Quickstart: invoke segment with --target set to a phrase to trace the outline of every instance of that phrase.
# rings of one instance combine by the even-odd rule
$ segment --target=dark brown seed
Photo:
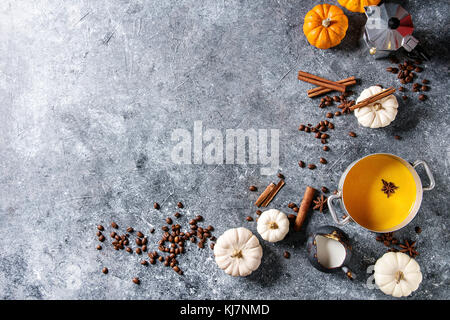
[[[403,100],[407,100],[409,98],[407,96],[403,95],[402,98]]]
[[[257,210],[256,213],[258,216],[262,214],[262,211],[261,210]]]
[[[150,233],[154,233],[155,231],[155,229],[153,227],[150,231]]]
[[[177,218],[178,218],[182,215],[178,212],[175,212],[174,216]]]
[[[106,239],[105,238],[103,234],[97,239],[101,242],[102,242]]]
[[[339,96],[335,96],[337,95],[333,96],[333,100],[336,102],[340,102],[340,100]]]
[[[135,230],[131,227],[128,227],[126,230],[127,232],[131,233]]]
[[[327,162],[328,161],[324,158],[322,156],[319,160],[321,164],[326,164]]]
[[[195,219],[197,222],[203,221],[203,217],[201,215],[197,215]]]
[[[332,114],[334,113],[328,112],[326,115],[327,118],[333,118],[334,115]]]
[[[249,188],[249,190],[253,192],[256,191],[257,191],[257,187],[253,185],[252,184]]]
[[[341,112],[340,111],[336,111],[335,114],[335,116],[340,116],[341,114]]]
[[[141,253],[142,255],[142,251],[141,248],[137,248],[136,247],[135,252],[140,255]]]
[[[321,139],[321,143],[323,144],[327,144],[329,142],[325,139]]]
[[[104,227],[102,225],[98,225],[97,228],[99,231],[104,231]]]
[[[101,245],[97,245],[96,248],[97,250],[101,250],[102,248],[102,246]]]
[[[386,70],[388,72],[392,72],[393,70],[393,68],[391,67],[387,67]]]
[[[288,205],[288,208],[292,209],[297,206],[295,203],[290,202]]]
[[[358,136],[356,134],[356,133],[351,131],[350,133],[349,131],[349,136],[354,137]]]
[[[405,88],[401,86],[397,89],[401,92],[404,92],[405,90]]]
[[[419,95],[418,99],[421,101],[425,101],[427,98],[427,96],[423,94]]]
[[[111,232],[110,235],[111,238],[115,238],[116,237],[116,233],[115,232]]]
[[[306,127],[304,126],[306,125],[301,124],[298,129],[300,131],[304,131]]]
[[[305,167],[305,163],[303,161],[299,161],[298,164],[301,168],[304,168]]]
[[[417,67],[413,70],[416,70],[414,71],[419,73],[423,71],[424,70],[420,67]]]
[[[166,226],[163,226],[161,229],[166,232],[170,229]]]
[[[172,224],[173,223],[172,219],[168,217],[168,218],[165,219],[166,223],[168,224]]]
[[[214,231],[214,227],[210,225],[208,225],[207,230],[211,232]]]
[[[149,264],[148,263],[146,260],[143,260],[139,263],[142,263],[140,264],[145,266]]]
[[[283,255],[285,257],[283,258],[289,259],[290,257],[290,253],[287,251],[285,251]]]
[[[111,228],[112,227],[116,229],[118,229],[118,225],[114,222],[112,222],[111,224]]]
[[[214,250],[215,244],[216,243],[211,243],[210,246],[211,249]]]
[[[156,201],[153,206],[155,208],[153,209],[159,210],[160,208],[160,206]]]
[[[324,151],[328,151],[331,149],[327,146],[324,146],[323,149]]]
[[[204,248],[204,243],[203,242],[199,242],[198,245],[199,248]]]
[[[321,137],[321,133],[319,132],[317,132],[315,136],[315,138],[320,139]]]
[[[305,132],[309,133],[311,130],[309,127],[305,127]]]
[[[429,87],[425,85],[423,85],[422,87],[421,85],[421,90],[424,91],[429,91]]]
[[[249,222],[254,220],[251,216],[247,216],[246,219],[246,221],[250,221]]]
[[[145,252],[147,251],[147,246],[145,245],[142,246],[142,251]]]
[[[143,238],[144,236],[145,235],[141,232],[139,230],[136,234],[139,238]]]
[[[177,205],[178,208],[184,208],[184,206],[182,202],[178,202]]]
[[[136,240],[135,241],[138,246],[141,246],[142,244],[142,240],[140,238],[136,238]]]
[[[420,88],[416,87],[413,87],[412,90],[413,92],[417,92],[420,91]]]
[[[128,246],[125,250],[130,253],[132,253],[132,249],[129,247]]]
[[[429,82],[429,80],[427,79],[423,79],[422,82],[424,84],[428,84]]]
[[[324,193],[328,193],[329,191],[329,189],[324,186],[322,186],[321,191]]]
[[[394,139],[399,140],[403,139],[401,137],[401,136],[398,135],[394,135]]]
[[[418,226],[415,227],[415,231],[418,235],[419,234],[422,232],[422,229]]]
[[[321,134],[320,138],[323,139],[328,139],[329,137],[329,135],[324,133],[325,134]]]
[[[316,168],[316,165],[312,164],[310,164],[309,163],[308,168],[312,170]]]
[[[108,274],[109,271],[108,268],[104,267],[102,270],[102,273],[107,274]]]
[[[100,231],[99,230],[96,234],[98,237],[102,235],[102,232]]]
[[[285,176],[283,174],[279,173],[277,174],[278,178],[283,179],[285,179]]]
[[[299,210],[299,208],[298,207],[294,207],[293,210],[294,212],[298,212]]]
[[[136,277],[132,279],[133,283],[134,283],[138,285],[140,284],[140,282],[139,278]]]

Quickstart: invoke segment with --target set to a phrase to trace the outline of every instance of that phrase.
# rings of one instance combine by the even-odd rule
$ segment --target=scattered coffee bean
[[[178,212],[175,212],[174,216],[177,218],[178,218],[182,215]]]
[[[253,192],[257,191],[257,187],[253,185],[252,184],[249,188],[249,190]]]
[[[304,168],[305,167],[305,163],[303,161],[299,161],[298,163],[299,167]]]
[[[305,132],[309,133],[311,130],[309,127],[305,127],[304,131],[305,129]]]
[[[283,179],[285,179],[285,176],[283,174],[279,173],[277,174],[278,178]]]
[[[423,79],[422,82],[424,84],[429,84],[429,80],[427,79]]]
[[[291,202],[288,204],[288,208],[292,209],[297,206],[295,203]]]
[[[429,87],[425,85],[423,85],[422,87],[421,85],[421,90],[424,91],[429,91]]]
[[[294,207],[293,210],[294,212],[298,212],[299,210],[299,208],[298,207]]]
[[[111,224],[112,229],[113,228],[118,229],[118,227],[117,223],[113,222]]]
[[[102,246],[101,245],[97,245],[96,248],[97,250],[101,250],[102,248]]]
[[[246,218],[247,219],[245,220],[250,222],[254,220],[251,216],[247,216]]]
[[[104,267],[102,270],[102,273],[107,274],[108,274],[109,271],[108,268]]]
[[[141,232],[139,231],[136,233],[137,237],[142,238],[144,237],[144,234]]]
[[[320,163],[323,164],[327,164],[327,160],[325,158],[321,157],[319,160]]]
[[[99,231],[96,233],[97,237],[98,237],[102,235],[102,233],[103,232]]]
[[[424,70],[420,67],[416,67],[415,69],[416,70],[414,71],[419,73],[423,71]]]
[[[152,233],[152,235],[155,231],[155,229],[153,227],[151,230],[150,228],[150,233]]]
[[[216,243],[211,243],[210,246],[211,249],[214,250],[215,244]]]
[[[169,229],[167,226],[163,226],[161,229],[166,232],[170,230]]]
[[[104,227],[102,225],[98,225],[97,228],[99,231],[104,231]]]
[[[415,227],[415,231],[418,235],[419,234],[422,232],[422,229],[418,226]]]
[[[261,210],[257,210],[256,213],[258,216],[262,214],[262,211]]]
[[[428,97],[424,94],[420,94],[418,98],[420,101],[425,101],[427,98]]]
[[[197,215],[195,219],[197,222],[203,221],[203,217],[201,215]]]
[[[283,255],[285,257],[283,258],[289,259],[290,257],[290,253],[287,251],[285,251]]]
[[[305,131],[306,126],[302,124],[301,124],[298,129],[300,131]]]
[[[149,263],[145,260],[143,260],[139,263],[141,263],[141,265],[147,266],[148,264]]]
[[[402,98],[404,101],[408,99],[408,97],[404,95],[403,94]]]
[[[309,164],[308,167],[309,169],[314,170],[316,167],[317,166],[313,164]]]
[[[142,246],[142,240],[140,238],[136,238],[135,241],[135,242],[138,246]]]
[[[132,249],[130,247],[126,247],[126,249],[125,249],[128,253],[132,253]]]
[[[401,136],[398,135],[394,135],[394,139],[399,140],[403,139],[401,137]]]
[[[136,248],[135,250],[136,254],[140,254],[138,255],[142,254],[142,252],[141,248]]]
[[[356,134],[356,133],[351,131],[350,133],[349,131],[349,136],[354,137],[358,136]]]
[[[133,280],[131,281],[137,285],[141,284],[140,283],[140,282],[139,278],[136,277],[132,279]]]
[[[331,149],[327,146],[323,146],[323,150],[325,151],[329,151]]]
[[[178,208],[184,208],[184,206],[182,202],[178,202],[177,205]]]
[[[168,216],[165,220],[166,223],[168,224],[172,224],[173,222],[171,218],[169,217]]]
[[[334,115],[336,116],[340,116],[342,113],[340,111],[336,111]]]
[[[329,191],[329,189],[324,186],[322,186],[321,191],[324,193],[328,193]]]
[[[329,111],[326,115],[327,118],[333,118],[334,116],[334,114],[330,112]]]
[[[153,209],[159,210],[160,208],[160,206],[156,201],[153,206],[155,208]]]
[[[127,232],[131,233],[135,230],[131,227],[128,227],[126,230]]]
[[[323,139],[328,139],[329,137],[329,135],[324,133],[325,134],[321,134],[320,138]]]
[[[403,92],[405,91],[405,88],[401,86],[398,88],[398,91]]]
[[[105,238],[103,234],[97,239],[101,242],[102,242],[106,239]]]

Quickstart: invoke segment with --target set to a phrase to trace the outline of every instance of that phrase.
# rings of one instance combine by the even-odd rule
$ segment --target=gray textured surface
[[[415,35],[430,48],[433,58],[422,75],[432,81],[427,102],[412,99],[402,103],[396,121],[384,129],[374,130],[359,128],[353,116],[335,118],[336,130],[330,142],[331,151],[326,156],[330,164],[311,171],[298,168],[297,160],[314,161],[322,154],[316,139],[296,131],[299,124],[322,120],[326,111],[305,96],[310,85],[296,81],[296,71],[301,69],[334,79],[355,75],[362,80],[356,91],[373,84],[396,85],[396,78],[384,71],[387,61],[372,61],[357,43],[365,16],[347,12],[351,26],[342,45],[324,52],[309,46],[301,30],[303,16],[317,1],[127,1],[2,1],[0,5],[0,235],[0,298],[51,299],[158,299],[162,298],[327,299],[387,299],[382,292],[366,288],[366,268],[385,252],[384,246],[374,240],[374,235],[354,225],[344,227],[353,241],[355,251],[352,267],[360,279],[351,283],[340,274],[321,274],[309,265],[305,252],[305,235],[316,226],[332,223],[329,214],[311,214],[304,232],[289,235],[283,242],[275,244],[263,243],[264,257],[260,269],[247,278],[233,278],[224,274],[214,263],[211,250],[190,249],[179,261],[186,274],[181,277],[161,265],[141,267],[138,257],[108,249],[96,251],[95,225],[115,220],[122,226],[132,225],[145,231],[152,225],[159,229],[165,216],[173,213],[179,199],[186,204],[183,221],[200,213],[217,228],[216,236],[228,228],[244,225],[256,232],[255,222],[249,223],[243,219],[255,211],[253,203],[257,194],[246,191],[250,183],[262,188],[277,177],[259,175],[260,165],[175,165],[170,160],[172,130],[177,127],[192,130],[194,121],[201,120],[207,128],[280,128],[280,168],[286,176],[286,185],[270,207],[285,208],[289,201],[299,201],[306,185],[336,187],[340,174],[351,161],[372,152],[392,152],[409,160],[424,159],[432,166],[438,186],[425,195],[420,212],[413,222],[399,232],[399,237],[417,239],[424,279],[420,288],[410,299],[446,299],[450,298],[449,279],[448,180],[449,172],[448,121],[448,31],[450,6],[448,2],[413,1],[405,5],[412,14],[417,28]],[[152,209],[153,201],[164,202],[160,213]],[[142,285],[137,287],[130,281],[133,276],[141,277]],[[356,140],[346,136],[349,127],[359,135]],[[290,261],[281,257],[284,250],[292,252]],[[414,232],[416,224],[424,230],[418,237]],[[106,276],[99,272],[104,265],[111,272]],[[401,134],[403,141],[392,140],[393,134]]]

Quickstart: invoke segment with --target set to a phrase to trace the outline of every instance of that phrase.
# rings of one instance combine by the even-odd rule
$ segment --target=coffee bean
[[[137,237],[142,238],[144,237],[144,234],[141,232],[139,231],[136,233]]]
[[[403,139],[401,137],[401,136],[398,135],[394,135],[394,139],[399,140]]]
[[[278,178],[283,179],[285,179],[285,176],[283,174],[279,173],[277,174]]]
[[[421,85],[421,90],[424,91],[429,91],[429,87],[425,85],[423,85],[422,87]]]
[[[106,239],[105,238],[103,234],[97,239],[101,242],[102,242]]]
[[[160,208],[160,206],[156,201],[153,206],[155,208],[153,209],[159,210]]]
[[[215,244],[216,243],[211,243],[210,246],[211,249],[214,250]]]
[[[393,70],[393,68],[391,67],[387,67],[386,70],[388,72],[392,72]]]
[[[298,207],[294,207],[293,210],[294,212],[298,212],[299,210],[299,208]]]
[[[422,229],[418,226],[415,227],[415,231],[418,235],[419,234],[422,232]]]
[[[319,160],[320,163],[323,164],[327,164],[327,160],[325,158],[321,157]]]
[[[308,167],[309,169],[314,170],[316,167],[317,166],[313,164],[309,164]]]
[[[166,232],[170,229],[166,226],[163,226],[161,229]]]
[[[175,212],[174,216],[177,218],[178,218],[182,215],[178,212]]]
[[[128,253],[132,253],[132,249],[130,247],[126,247],[126,249],[125,249]]]
[[[127,232],[131,233],[135,230],[131,227],[128,227],[126,230]]]
[[[408,97],[404,95],[403,94],[402,98],[404,101],[408,99]]]
[[[340,100],[339,96],[335,96],[337,95],[333,96],[333,100],[336,102],[340,102]]]
[[[145,252],[147,251],[147,246],[145,245],[142,246],[142,251]]]
[[[253,192],[257,191],[257,187],[253,185],[252,184],[249,188],[249,190]]]
[[[327,119],[328,118],[333,118],[334,117],[333,113],[329,112],[326,114]]]
[[[429,84],[429,80],[427,79],[423,79],[422,82],[424,84]]]
[[[142,240],[140,238],[136,238],[135,242],[138,246],[142,246]]]
[[[328,139],[329,137],[329,135],[327,134],[321,134],[320,138],[323,139]]]
[[[173,222],[171,218],[167,217],[165,220],[166,223],[168,224],[172,224]]]
[[[177,205],[178,208],[184,208],[184,206],[182,202],[178,202]]]
[[[214,227],[210,225],[208,225],[207,230],[211,232],[214,231]]]
[[[315,138],[320,139],[321,137],[321,133],[319,132],[317,132],[315,136]]]
[[[304,168],[305,167],[305,163],[303,161],[299,161],[298,163],[299,167]]]
[[[140,283],[140,282],[139,278],[136,277],[132,279],[133,283],[135,283],[137,285],[141,284]]]
[[[424,70],[420,67],[417,67],[413,70],[416,70],[414,71],[419,73],[423,71]]]
[[[203,221],[203,217],[201,215],[197,215],[195,219],[197,222]]]
[[[142,252],[141,248],[136,248],[135,250],[136,254],[140,254],[138,255],[142,254]]]
[[[324,186],[322,186],[321,191],[324,193],[328,193],[329,191],[329,189]]]
[[[405,91],[405,88],[401,86],[398,88],[398,91],[403,92]]]
[[[102,273],[107,274],[108,274],[109,271],[107,267],[105,267],[102,269]]]
[[[351,131],[350,133],[349,131],[349,136],[354,137],[358,136],[356,134],[356,133]]]
[[[321,143],[323,144],[327,144],[329,142],[325,139],[321,139]]]
[[[329,151],[331,149],[327,146],[323,146],[323,150],[325,151]]]
[[[250,221],[248,222],[253,221],[253,218],[251,216],[247,216],[246,219],[246,221]]]
[[[96,248],[97,250],[101,250],[102,248],[102,246],[101,245],[97,245]]]
[[[334,115],[336,116],[340,116],[341,114],[341,112],[340,111],[336,111]]]
[[[427,98],[427,96],[423,94],[419,95],[418,99],[421,101],[425,101]]]
[[[305,132],[309,133],[311,130],[309,127],[306,127],[305,130]]]
[[[283,255],[285,257],[283,258],[289,259],[290,257],[290,253],[287,251],[285,251]]]
[[[306,127],[304,126],[306,125],[301,124],[298,129],[300,131],[304,131]]]
[[[297,206],[295,203],[291,202],[288,204],[288,208],[292,209]]]
[[[413,87],[412,90],[413,92],[417,92],[421,90],[417,87]]]
[[[147,266],[148,264],[149,263],[145,260],[143,260],[139,263],[141,263],[141,265]]]
[[[99,231],[104,231],[104,227],[102,225],[98,225],[97,228]]]
[[[155,231],[155,229],[153,227],[150,231],[151,234],[152,232],[152,235]]]
[[[112,222],[111,224],[111,228],[112,227],[116,229],[118,229],[118,225],[114,222]]]
[[[98,237],[102,235],[102,232],[99,231],[96,233],[97,237]]]

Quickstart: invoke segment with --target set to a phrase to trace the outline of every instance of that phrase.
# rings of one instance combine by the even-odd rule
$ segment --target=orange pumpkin
[[[345,36],[348,28],[348,20],[343,11],[337,6],[326,4],[319,4],[306,14],[303,26],[303,31],[309,43],[314,46],[321,49],[327,49],[335,46],[339,44]]]
[[[364,13],[364,7],[367,6],[378,5],[381,0],[338,0],[339,4],[349,10],[349,11],[356,12]]]

